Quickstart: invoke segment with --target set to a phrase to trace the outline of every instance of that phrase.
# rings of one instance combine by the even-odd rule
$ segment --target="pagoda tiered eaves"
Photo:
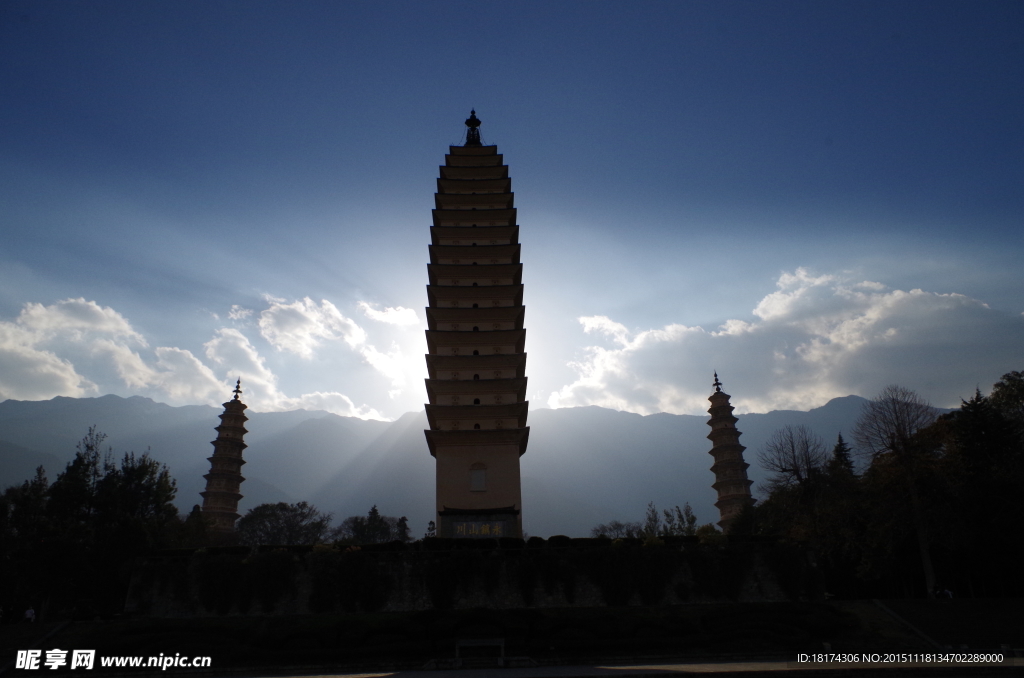
[[[437,536],[521,536],[521,500],[519,456],[525,452],[528,439],[525,365],[526,361],[522,274],[514,198],[507,168],[495,146],[470,145],[450,148],[437,183],[428,269],[427,392],[428,446],[437,463]],[[466,123],[473,131],[480,123],[474,116]]]
[[[487,306],[495,307],[508,306],[522,306],[523,294],[523,284],[513,285],[493,285],[479,286],[429,285],[427,289],[429,302],[432,306],[474,308],[474,304],[480,308]]]
[[[711,455],[715,458],[711,470],[715,475],[716,481],[712,486],[718,494],[718,500],[714,505],[721,511],[719,524],[725,532],[729,531],[744,509],[756,503],[749,490],[754,481],[749,480],[746,472],[750,465],[744,461],[743,454],[746,448],[739,442],[740,432],[736,427],[737,419],[732,413],[734,409],[730,402],[730,396],[723,392],[716,371],[714,385],[716,390],[709,398],[711,405],[708,411],[711,416],[708,422],[711,430],[707,437],[712,443]]]
[[[210,472],[204,476],[206,483],[205,490],[199,493],[203,499],[202,512],[209,525],[212,540],[218,544],[227,543],[233,533],[235,523],[240,516],[237,511],[238,502],[243,498],[239,488],[245,479],[241,474],[241,468],[246,462],[243,457],[243,452],[247,446],[244,441],[246,416],[243,412],[248,408],[239,398],[241,392],[240,379],[236,386],[234,398],[223,404],[225,410],[220,416],[221,424],[214,428],[218,434],[216,440],[212,441],[214,452],[208,459],[211,465]]]
[[[512,402],[520,402],[525,400],[527,381],[525,377],[518,377],[474,380],[443,380],[435,379],[427,380],[428,397],[432,403],[453,405],[473,403],[474,399],[481,399],[483,404],[498,404]]]
[[[471,177],[467,179],[441,178],[437,179],[438,192],[450,196],[462,194],[505,193],[511,195],[511,180],[506,176],[501,178],[485,178],[479,179]],[[508,170],[503,165],[502,170]]]
[[[488,374],[493,374],[493,378],[508,378],[525,376],[526,353],[520,354],[474,355],[426,355],[429,379],[449,379],[456,380],[465,379],[472,380],[476,377],[486,379]]]
[[[503,166],[477,167],[455,166],[440,166],[440,180],[453,180],[486,181],[504,179],[508,179],[508,170],[507,166]],[[463,190],[470,188],[468,184]]]
[[[507,209],[432,209],[433,224],[437,226],[481,227],[492,226],[508,226],[516,224],[516,211],[514,207]]]
[[[435,204],[437,210],[511,210],[514,196],[511,192],[505,193],[489,192],[467,192],[463,192],[451,194],[435,194]],[[446,186],[450,186],[452,182],[447,182]]]
[[[469,331],[486,326],[492,330],[522,329],[524,320],[524,306],[486,306],[478,308],[448,307],[427,308],[427,316],[428,328],[432,330]]]
[[[517,244],[502,244],[500,245],[481,245],[468,252],[461,246],[435,245],[429,246],[431,264],[507,264],[519,264],[521,247]]]
[[[468,261],[464,264],[428,264],[428,276],[430,285],[470,286],[507,285],[521,284],[522,279],[522,264],[479,264],[474,261]]]
[[[518,225],[494,226],[483,226],[468,230],[463,226],[435,226],[431,230],[432,244],[443,246],[459,246],[518,245],[519,231]],[[475,253],[467,250],[467,254]]]

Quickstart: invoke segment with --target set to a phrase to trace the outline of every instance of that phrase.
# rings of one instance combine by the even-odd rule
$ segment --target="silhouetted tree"
[[[166,467],[145,455],[126,454],[119,464],[113,461],[111,449],[101,450],[106,436],[92,427],[77,446],[75,457],[50,485],[41,466],[33,480],[6,490],[0,502],[0,552],[7,556],[0,559],[0,577],[7,582],[14,582],[12,594],[15,598],[32,597],[42,616],[75,605],[87,605],[90,609],[111,610],[122,604],[134,558],[150,549],[170,546],[181,524],[173,504],[177,488]]]
[[[838,435],[836,444],[833,449],[831,457],[828,462],[826,471],[831,476],[839,477],[844,476],[850,477],[854,475],[854,466],[849,445],[846,444],[841,433]]]
[[[392,541],[408,542],[411,538],[406,517],[397,518],[380,514],[375,504],[365,517],[361,516],[352,516],[344,520],[330,535],[333,539],[358,543],[384,543]]]
[[[991,404],[999,410],[1006,417],[1024,426],[1024,372],[1014,371],[1003,375],[999,382],[993,385],[993,389],[989,397]]]
[[[690,506],[687,502],[681,510],[679,505],[670,510],[666,509],[659,513],[654,502],[649,502],[643,522],[622,522],[614,520],[606,524],[600,524],[591,529],[591,537],[603,536],[611,538],[647,538],[663,536],[693,536],[696,532],[696,524],[697,520]]]
[[[825,577],[828,591],[846,597],[858,597],[861,590],[854,582],[858,578],[858,569],[861,563],[861,547],[866,527],[860,478],[856,475],[850,447],[840,433],[816,489],[816,529],[813,546],[817,561]]]
[[[591,529],[591,537],[605,536],[613,539],[618,538],[634,538],[641,535],[643,526],[641,522],[632,522],[624,523],[614,519],[607,524],[600,524]]]
[[[698,538],[700,543],[712,545],[718,544],[722,541],[724,536],[723,532],[712,523],[707,523],[696,528],[695,534]]]
[[[202,513],[200,505],[196,504],[184,521],[175,539],[177,546],[185,548],[199,548],[209,545],[209,525]]]
[[[264,545],[294,545],[323,543],[327,538],[331,520],[330,514],[324,514],[306,502],[291,504],[281,502],[274,504],[263,504],[249,510],[246,515],[239,519],[236,528],[240,543],[251,546]]]
[[[913,391],[898,385],[889,385],[875,398],[865,404],[861,415],[854,428],[854,439],[861,451],[872,460],[867,476],[870,486],[884,491],[875,495],[880,500],[884,497],[887,501],[879,502],[876,507],[884,504],[890,517],[909,517],[916,540],[927,592],[934,592],[936,581],[934,567],[929,547],[929,527],[922,494],[933,471],[935,451],[918,432],[933,423],[938,412]],[[889,522],[887,534],[894,535],[898,526]],[[900,506],[902,496],[908,497],[908,506]]]
[[[696,527],[697,519],[693,512],[689,503],[685,503],[682,509],[677,505],[671,510],[669,509],[663,510],[664,520],[665,521],[661,529],[662,536],[694,536],[696,533]]]
[[[977,392],[956,411],[937,417],[934,409],[907,388],[889,387],[866,406],[855,430],[856,452],[867,464],[859,476],[850,448],[840,435],[826,464],[800,481],[784,477],[765,489],[767,496],[753,508],[755,533],[774,535],[803,545],[815,554],[829,591],[846,597],[897,596],[913,595],[906,582],[920,579],[930,593],[936,584],[961,589],[968,595],[1019,595],[1022,589],[1017,560],[1005,544],[1024,527],[1024,502],[1019,501],[1019,488],[1024,486],[1024,428],[1014,419],[1017,388],[1024,384],[1018,373],[1010,373],[992,390],[1000,399]]]
[[[861,451],[873,459],[884,454],[909,456],[914,448],[914,437],[917,432],[934,422],[938,414],[935,409],[913,391],[898,385],[889,385],[879,395],[865,404],[861,415],[854,427],[854,439]]]
[[[929,509],[945,526],[938,534],[946,564],[943,587],[955,578],[960,586],[980,595],[1004,595],[1013,590],[1020,591],[1019,578],[1014,572],[1020,566],[1004,546],[1008,535],[1019,532],[1024,525],[1024,507],[1019,499],[1020,487],[1024,486],[1024,445],[1017,422],[990,398],[977,393],[968,401],[963,401],[959,410],[943,415],[924,432],[942,452],[937,468],[941,494]]]
[[[643,525],[641,529],[641,533],[643,537],[655,537],[659,535],[661,526],[661,517],[653,501],[648,504]]]
[[[826,460],[825,446],[821,438],[802,425],[797,426],[787,425],[775,431],[757,454],[758,463],[766,470],[773,474],[769,481],[769,486],[784,486],[802,483],[809,480],[821,470]]]

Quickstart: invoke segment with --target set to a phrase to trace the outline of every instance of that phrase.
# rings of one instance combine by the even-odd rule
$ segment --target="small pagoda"
[[[712,486],[718,494],[718,500],[715,505],[720,510],[720,520],[718,524],[726,534],[745,507],[753,506],[755,502],[751,495],[750,488],[752,481],[748,480],[746,471],[749,466],[743,459],[744,446],[739,443],[740,432],[735,425],[738,420],[732,413],[734,409],[730,403],[730,396],[722,390],[722,385],[715,371],[713,384],[715,391],[709,398],[711,405],[708,411],[711,416],[708,424],[712,429],[707,438],[711,440],[713,446],[710,452],[714,459],[714,463],[710,470],[715,474],[716,481]]]
[[[240,485],[245,479],[241,474],[241,466],[246,463],[243,457],[243,451],[247,446],[243,439],[247,431],[244,426],[247,419],[244,412],[248,407],[239,399],[242,392],[239,379],[236,383],[233,399],[223,404],[224,412],[220,415],[221,423],[216,429],[218,433],[216,440],[212,441],[215,453],[207,459],[211,464],[211,471],[203,477],[207,480],[205,491],[200,493],[203,498],[202,515],[206,520],[213,543],[228,543],[232,541],[235,523],[240,516],[237,511],[238,503],[243,496],[239,493]]]
[[[468,120],[465,145],[450,147],[438,179],[428,264],[427,397],[426,411],[429,427],[425,432],[430,454],[436,458],[437,536],[475,538],[522,537],[520,457],[526,450],[528,439],[525,365],[526,361],[522,273],[518,226],[508,170],[495,146],[482,145],[475,109]]]

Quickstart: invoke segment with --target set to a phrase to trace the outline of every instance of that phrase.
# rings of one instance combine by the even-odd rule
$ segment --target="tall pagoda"
[[[427,318],[427,415],[429,428],[425,433],[430,452],[436,459],[437,537],[522,537],[520,467],[519,458],[526,450],[528,439],[525,366],[526,362],[522,273],[516,216],[508,169],[496,147],[482,145],[479,131],[480,121],[472,110],[464,146],[451,146],[438,180],[431,232]]]
[[[738,420],[732,413],[734,408],[730,405],[730,396],[723,390],[716,371],[713,384],[715,391],[709,398],[711,405],[708,411],[711,417],[708,423],[712,430],[707,437],[713,444],[710,454],[714,457],[714,463],[710,470],[715,474],[716,481],[712,487],[717,491],[718,499],[715,505],[720,510],[720,525],[724,532],[728,532],[733,523],[746,506],[752,506],[755,502],[751,495],[750,488],[752,481],[748,480],[746,470],[750,466],[743,459],[744,446],[739,443],[740,432],[735,425]]]
[[[233,399],[223,404],[224,412],[220,415],[221,423],[216,429],[218,433],[216,441],[211,441],[215,452],[207,459],[211,464],[211,471],[203,477],[207,480],[205,491],[200,493],[203,498],[202,513],[207,522],[214,541],[220,543],[231,541],[236,520],[240,517],[237,511],[238,503],[243,496],[239,493],[240,485],[245,479],[241,474],[241,466],[246,463],[242,457],[243,450],[247,447],[243,439],[247,431],[244,426],[247,419],[244,412],[248,407],[239,399],[242,392],[239,379],[236,385]]]

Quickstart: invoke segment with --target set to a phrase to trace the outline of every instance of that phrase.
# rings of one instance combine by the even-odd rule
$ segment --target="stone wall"
[[[499,609],[663,605],[725,601],[754,602],[812,599],[820,596],[819,578],[802,551],[770,541],[726,541],[705,545],[690,537],[642,542],[634,540],[580,539],[554,537],[547,539],[458,540],[430,539],[415,543],[349,546],[222,548],[164,552],[141,560],[136,566],[125,612],[156,617],[397,611],[482,608]]]

